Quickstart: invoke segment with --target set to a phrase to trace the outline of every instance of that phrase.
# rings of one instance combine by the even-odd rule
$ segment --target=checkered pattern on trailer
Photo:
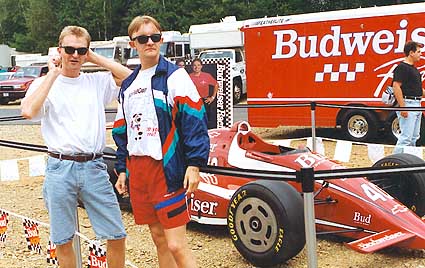
[[[329,76],[329,81],[334,82],[340,81],[340,77],[344,75],[345,73],[345,81],[355,81],[357,73],[364,72],[364,69],[365,63],[356,63],[353,70],[352,65],[350,69],[349,63],[340,63],[338,69],[336,70],[332,69],[334,68],[333,64],[324,64],[323,68],[323,72],[317,72],[315,75],[315,82],[323,82],[327,76],[325,75],[328,74]]]

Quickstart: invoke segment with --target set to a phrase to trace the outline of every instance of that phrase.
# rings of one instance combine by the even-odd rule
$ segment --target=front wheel
[[[379,175],[374,175],[369,177],[369,180],[398,200],[407,207],[414,211],[417,215],[421,217],[425,215],[425,173],[421,172],[413,173],[399,173]],[[410,154],[393,154],[395,155],[390,155],[376,162],[373,166],[374,167],[394,166],[412,164],[421,164],[425,162],[420,158]]]
[[[305,244],[305,238],[303,208],[303,202],[300,193],[287,183],[266,181],[259,180],[242,186],[235,192],[230,201],[228,209],[228,228],[233,243],[243,257],[256,266],[272,266],[283,262],[295,256],[301,251]]]

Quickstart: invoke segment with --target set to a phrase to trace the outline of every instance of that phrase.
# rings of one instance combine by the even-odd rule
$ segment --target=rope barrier
[[[4,212],[11,216],[18,218],[19,218],[23,221],[24,220],[29,220],[34,223],[38,225],[43,227],[50,228],[50,225],[46,223],[36,220],[29,218],[11,211],[1,208],[0,207],[0,212]],[[89,244],[91,243],[98,244],[97,242],[92,240],[85,235],[79,232],[75,232],[75,236],[76,235],[82,239],[85,243]],[[134,268],[138,268],[138,267],[128,260],[125,260],[125,264],[130,267]]]

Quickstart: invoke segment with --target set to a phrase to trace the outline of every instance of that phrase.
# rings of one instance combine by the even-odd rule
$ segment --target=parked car
[[[14,73],[13,78],[8,80],[0,81],[0,104],[6,104],[9,102],[14,101],[20,99],[24,97],[29,86],[35,78],[40,77],[48,73],[48,65],[41,65],[39,66],[31,66],[23,67],[19,68],[17,72]]]

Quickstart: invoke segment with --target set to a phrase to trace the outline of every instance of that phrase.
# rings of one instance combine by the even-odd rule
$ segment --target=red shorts
[[[130,194],[130,198],[136,224],[151,224],[160,222],[164,229],[169,229],[184,225],[190,221],[190,215],[187,206],[185,189],[182,188],[175,192],[167,193],[167,187],[162,162],[147,156],[131,156],[128,162]]]

